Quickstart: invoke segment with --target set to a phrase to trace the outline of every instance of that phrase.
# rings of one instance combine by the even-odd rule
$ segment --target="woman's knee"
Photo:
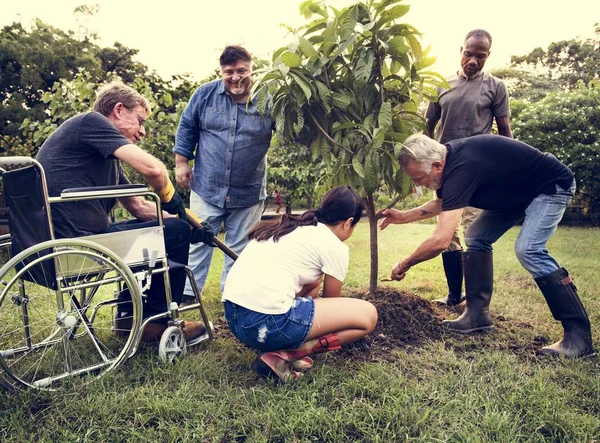
[[[363,310],[364,314],[363,318],[365,323],[363,328],[367,334],[373,331],[377,325],[378,317],[378,313],[376,307],[372,303],[364,301],[365,305]]]

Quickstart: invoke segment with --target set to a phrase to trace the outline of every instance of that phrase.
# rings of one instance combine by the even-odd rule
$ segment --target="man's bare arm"
[[[498,131],[499,135],[504,136],[509,138],[513,138],[513,137],[510,126],[510,116],[506,115],[508,116],[497,117],[495,118],[498,129]]]
[[[442,200],[436,198],[416,208],[406,211],[400,211],[393,209],[389,209],[382,212],[384,218],[380,226],[380,229],[385,229],[390,224],[405,224],[433,217],[441,213]]]
[[[464,208],[454,210],[441,212],[436,228],[432,236],[427,239],[408,257],[394,266],[392,270],[391,278],[395,280],[399,280],[403,279],[407,271],[412,267],[417,264],[435,257],[445,250],[446,250],[451,241],[454,232],[460,221]]]
[[[127,144],[114,151],[113,155],[120,160],[126,163],[138,172],[142,174],[147,184],[157,191],[164,189],[170,182],[166,168],[162,162],[153,156],[149,154],[134,144]]]

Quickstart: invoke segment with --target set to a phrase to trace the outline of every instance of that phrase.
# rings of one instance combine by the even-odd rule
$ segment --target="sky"
[[[203,79],[218,67],[218,58],[222,48],[229,44],[242,44],[256,57],[269,59],[275,50],[293,40],[282,24],[295,28],[307,22],[297,11],[301,0],[175,0],[163,1],[141,0],[0,0],[0,26],[19,21],[28,27],[36,17],[60,29],[76,31],[80,29],[73,12],[79,5],[98,5],[98,12],[85,21],[85,26],[99,34],[99,45],[109,46],[118,41],[126,46],[140,50],[136,59],[145,64],[165,78],[171,75],[188,73],[197,80]],[[434,69],[446,76],[458,69],[460,47],[467,32],[475,28],[485,28],[493,37],[492,52],[486,66],[487,70],[505,66],[509,63],[511,55],[524,55],[536,47],[546,48],[552,42],[593,35],[594,24],[600,21],[600,0],[479,0],[405,0],[411,7],[410,12],[398,21],[414,25],[421,33],[424,46],[431,45],[431,54],[438,58]],[[327,0],[328,5],[340,8],[358,0]]]

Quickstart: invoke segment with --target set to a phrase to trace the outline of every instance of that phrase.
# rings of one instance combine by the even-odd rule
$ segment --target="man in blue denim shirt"
[[[574,357],[586,357],[594,354],[589,318],[569,274],[548,252],[547,243],[554,233],[575,191],[575,180],[569,168],[552,155],[510,138],[490,135],[480,135],[450,141],[444,145],[421,134],[409,136],[399,157],[400,165],[416,185],[426,186],[436,191],[437,198],[417,208],[407,211],[385,210],[381,230],[391,224],[403,224],[439,215],[436,231],[410,255],[392,268],[391,279],[402,280],[413,266],[436,256],[447,248],[465,207],[472,206],[483,210],[470,226],[465,235],[467,250],[463,255],[466,290],[466,309],[457,320],[444,320],[443,325],[453,331],[464,334],[493,329],[489,308],[493,287],[493,244],[506,232],[518,223],[523,222],[515,244],[515,253],[522,266],[531,274],[541,291],[555,319],[562,323],[564,334],[560,341],[537,351],[538,355]]]
[[[175,147],[176,177],[177,183],[185,189],[191,189],[190,209],[211,227],[216,235],[223,222],[225,229],[225,242],[230,249],[239,254],[248,242],[247,237],[250,228],[260,221],[266,192],[265,185],[266,154],[269,147],[274,124],[272,118],[259,114],[255,103],[249,101],[251,86],[252,59],[247,50],[239,46],[227,46],[220,56],[221,78],[203,85],[196,90],[183,113],[177,130]],[[211,262],[213,249],[203,244],[190,246],[189,265],[193,271],[198,288],[202,291]],[[233,262],[226,256],[221,282],[222,291],[226,276]],[[184,293],[192,298],[193,292],[188,282]],[[195,159],[193,170],[188,163]]]

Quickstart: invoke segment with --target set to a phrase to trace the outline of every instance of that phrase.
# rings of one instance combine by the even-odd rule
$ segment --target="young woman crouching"
[[[343,345],[357,341],[373,331],[377,322],[377,310],[371,303],[359,299],[340,297],[341,288],[349,266],[349,248],[343,242],[351,236],[363,210],[360,196],[348,186],[339,186],[329,191],[323,198],[318,209],[309,211],[297,217],[284,215],[280,220],[259,223],[249,234],[250,242],[233,265],[226,282],[222,299],[229,327],[234,335],[247,346],[261,352],[251,366],[263,377],[277,377],[285,382],[302,375],[294,370],[311,367],[310,355],[339,349]],[[323,283],[322,296],[318,292]]]

